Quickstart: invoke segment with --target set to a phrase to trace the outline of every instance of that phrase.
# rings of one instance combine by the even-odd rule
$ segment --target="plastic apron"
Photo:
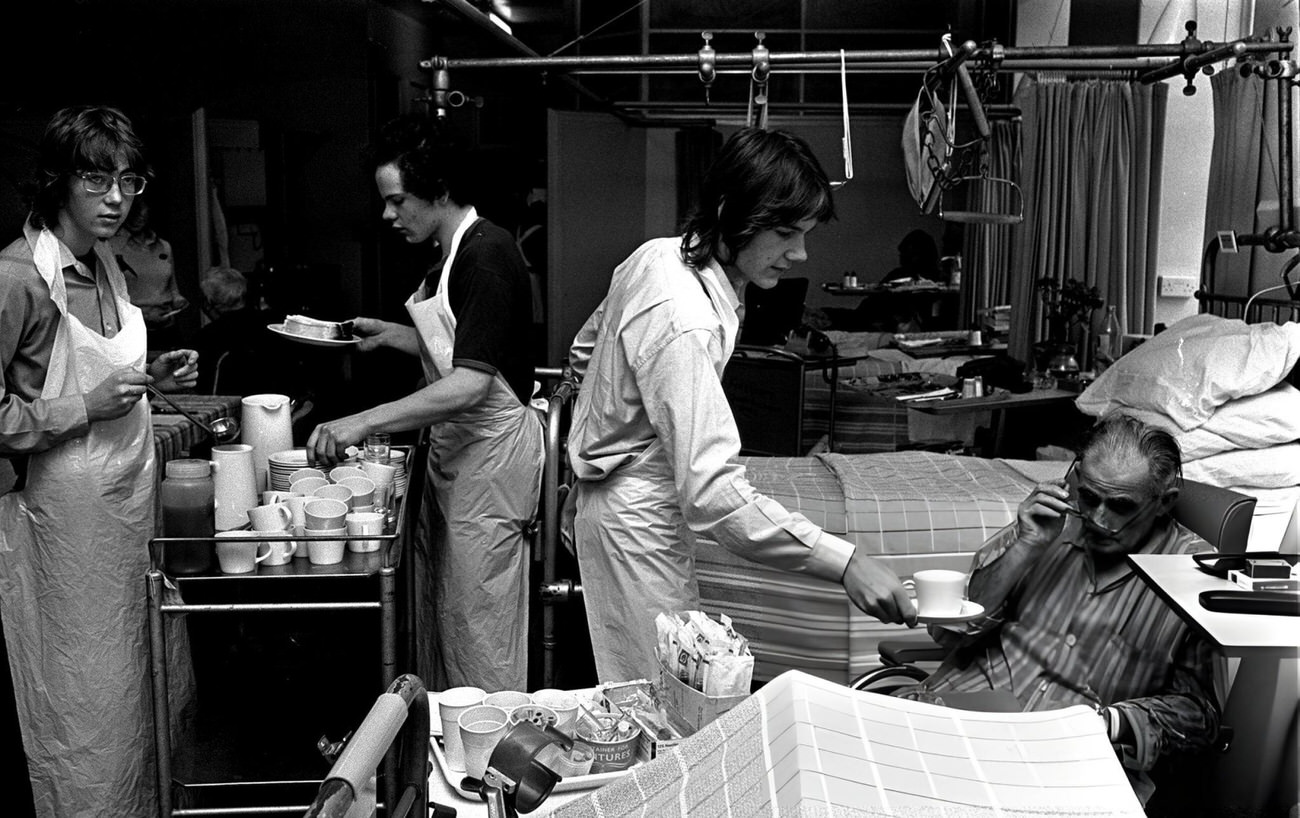
[[[38,814],[60,818],[83,816],[144,816],[156,813],[153,725],[150,694],[145,574],[149,566],[147,543],[155,527],[155,461],[148,401],[142,400],[122,418],[92,423],[87,434],[30,457],[26,489],[0,498],[0,600],[12,674]],[[49,231],[25,230],[38,269],[61,316],[41,397],[47,398],[87,392],[119,367],[145,365],[146,331],[141,312],[129,303],[124,279],[108,252],[96,243],[122,326],[117,336],[105,338],[69,314],[57,240]]]
[[[657,679],[655,616],[662,611],[699,610],[699,594],[695,568],[694,537],[682,516],[673,470],[662,442],[656,439],[636,458],[599,481],[577,481],[573,495],[576,512],[574,531],[598,682]],[[719,377],[735,346],[740,322],[720,288],[731,286],[718,272],[698,276],[721,319],[723,331],[723,357],[716,365]]]
[[[543,428],[536,412],[521,402],[499,373],[483,402],[451,420],[432,426],[425,493],[414,551],[417,672],[430,683],[431,691],[468,684],[490,690],[527,690],[530,543],[526,532],[537,511],[544,454]],[[425,377],[430,383],[450,375],[457,322],[448,302],[447,283],[462,237],[478,217],[472,209],[454,235],[435,294],[425,299],[424,285],[405,302],[418,334]]]

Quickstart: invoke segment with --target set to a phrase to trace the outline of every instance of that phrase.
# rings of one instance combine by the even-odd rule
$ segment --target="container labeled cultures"
[[[165,463],[165,476],[160,489],[163,520],[163,536],[168,537],[213,537],[215,532],[214,507],[216,503],[210,461],[198,459],[178,459]],[[193,574],[210,570],[213,562],[213,542],[164,543],[162,556],[164,570],[171,574]]]

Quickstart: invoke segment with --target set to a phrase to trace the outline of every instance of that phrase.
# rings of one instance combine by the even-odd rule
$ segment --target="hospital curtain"
[[[1107,305],[1116,305],[1129,332],[1150,332],[1153,324],[1156,280],[1155,254],[1166,86],[1146,86],[1123,80],[1070,80],[1057,74],[1027,78],[1015,96],[1023,117],[1022,176],[1027,216],[1017,232],[1010,297],[1014,315],[1011,336],[1011,354],[1029,361],[1031,345],[1043,337],[1041,306],[1034,283],[1047,276],[1061,283],[1071,278],[1096,287]],[[1105,311],[1098,310],[1093,321],[1100,321]]]
[[[963,294],[963,326],[979,326],[979,312],[989,307],[1010,304],[1009,272],[1012,268],[1014,234],[1019,229],[1015,224],[966,224],[963,249],[968,288]],[[992,133],[987,148],[987,175],[992,181],[973,181],[968,191],[967,210],[976,212],[998,214],[1016,213],[1023,208],[1023,194],[1006,181],[1019,185],[1021,160],[1021,126],[1018,120],[995,120],[990,122]]]
[[[1221,71],[1211,78],[1214,113],[1214,131],[1207,196],[1205,243],[1215,238],[1218,231],[1234,230],[1239,234],[1257,234],[1279,223],[1278,190],[1276,83],[1239,75],[1236,71]],[[1215,259],[1215,289],[1220,294],[1244,296],[1265,285],[1264,281],[1278,270],[1281,257],[1258,247],[1243,247],[1239,254],[1219,254]]]

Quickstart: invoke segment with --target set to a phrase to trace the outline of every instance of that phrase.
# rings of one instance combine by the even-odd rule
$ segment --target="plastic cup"
[[[492,752],[498,742],[505,734],[509,726],[508,712],[500,707],[485,705],[477,705],[469,708],[460,714],[458,721],[460,737],[464,753],[465,772],[468,777],[479,780],[483,778]]]
[[[557,719],[554,726],[562,732],[571,735],[578,719],[579,703],[577,696],[567,691],[555,689],[544,689],[533,692],[532,697],[534,703],[547,707],[556,713]]]
[[[458,719],[461,714],[470,708],[481,704],[486,694],[483,689],[476,687],[457,687],[440,692],[437,697],[440,721],[442,725],[444,752],[449,769],[461,772],[465,771],[464,751],[460,735]]]
[[[485,705],[500,707],[508,712],[519,706],[531,704],[533,700],[529,694],[517,691],[500,691],[486,695],[483,701]]]

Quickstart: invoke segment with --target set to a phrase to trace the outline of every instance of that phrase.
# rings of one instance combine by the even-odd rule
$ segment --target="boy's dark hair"
[[[825,223],[835,216],[830,184],[826,174],[806,142],[789,133],[746,127],[729,138],[706,174],[699,203],[685,224],[681,250],[684,260],[696,267],[703,266],[724,247],[732,260],[761,231],[794,224],[809,217]]]
[[[476,198],[475,177],[467,154],[450,133],[426,117],[410,114],[395,118],[382,127],[377,139],[366,149],[366,161],[371,171],[388,164],[394,164],[398,169],[403,189],[409,194],[433,203],[445,194],[458,205],[473,205]]]
[[[57,223],[59,210],[67,204],[68,180],[76,171],[92,171],[115,172],[118,158],[122,158],[130,171],[142,175],[150,175],[143,153],[143,144],[135,134],[129,118],[117,108],[85,105],[65,108],[57,112],[48,123],[40,144],[36,180],[27,186],[24,192],[30,208],[29,220],[34,227],[40,228]]]

